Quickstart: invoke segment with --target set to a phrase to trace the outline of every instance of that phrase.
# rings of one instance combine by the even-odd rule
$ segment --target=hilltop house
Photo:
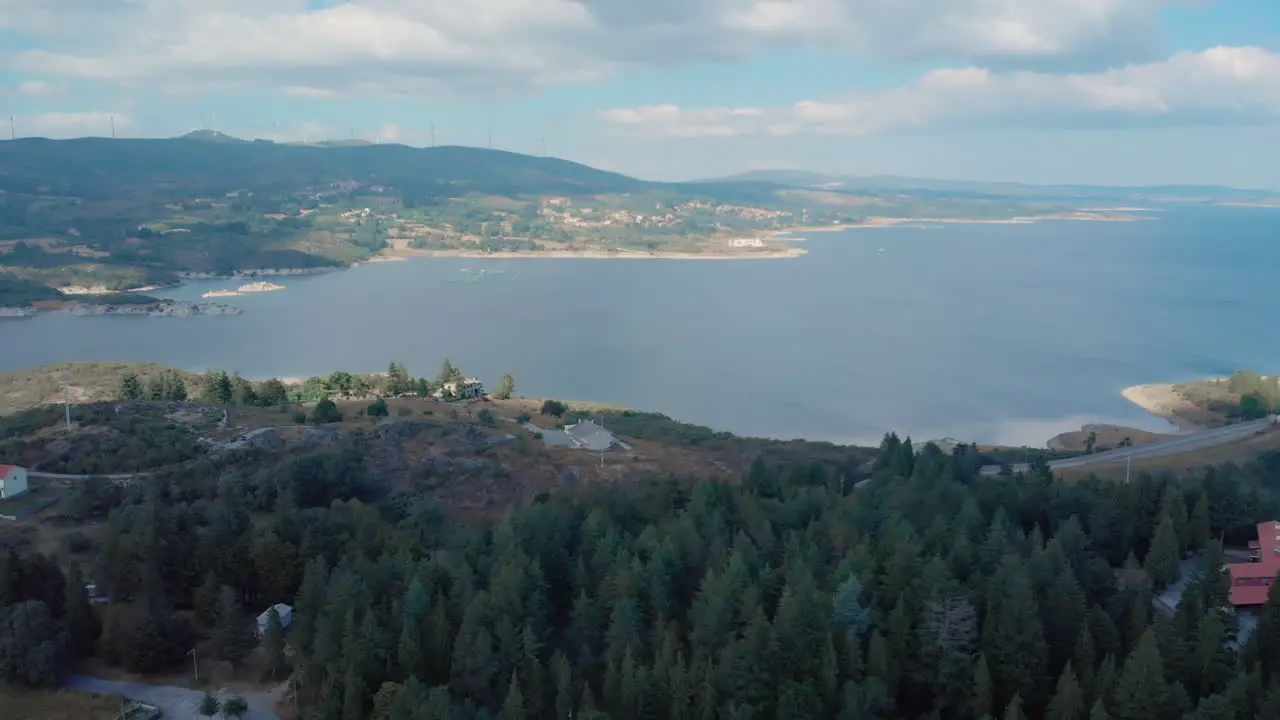
[[[434,395],[438,400],[447,398],[460,400],[475,399],[485,396],[485,391],[482,382],[475,378],[466,378],[461,380],[447,382],[440,388],[435,391]]]
[[[591,420],[584,420],[578,423],[564,426],[564,434],[577,449],[601,452],[609,449],[617,442],[613,434]]]
[[[1230,563],[1226,566],[1231,578],[1230,601],[1237,608],[1255,607],[1265,604],[1271,587],[1280,571],[1280,521],[1270,521],[1257,524],[1258,539],[1249,543],[1251,554],[1251,562],[1239,563]]]
[[[287,629],[291,623],[293,609],[291,606],[281,603],[273,606],[276,610],[279,616],[282,629]],[[270,607],[257,617],[257,633],[260,637],[265,635],[269,620]]]
[[[0,499],[8,499],[17,497],[25,493],[28,489],[27,471],[23,468],[12,465],[0,465]]]

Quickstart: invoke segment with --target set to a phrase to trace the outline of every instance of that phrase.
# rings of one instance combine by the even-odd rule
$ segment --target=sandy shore
[[[1122,393],[1123,397],[1148,412],[1169,421],[1177,427],[1179,435],[1205,429],[1188,419],[1187,415],[1193,415],[1200,410],[1181,397],[1174,389],[1174,385],[1170,383],[1158,383],[1128,387]]]
[[[615,252],[598,251],[553,250],[518,252],[499,252],[489,253],[477,251],[453,250],[396,250],[390,257],[447,257],[485,259],[602,259],[613,260],[628,259],[655,260],[668,259],[691,260],[737,260],[793,258],[806,254],[806,250],[799,248],[734,253],[714,252],[648,252],[620,250]]]
[[[1101,209],[1082,210],[1044,215],[995,219],[961,218],[928,218],[868,217],[858,223],[837,224],[800,227],[778,233],[779,236],[786,236],[792,233],[833,232],[855,229],[868,229],[887,228],[917,223],[960,224],[992,224],[999,225],[1022,224],[1031,224],[1042,221],[1061,220],[1103,222],[1132,222],[1148,219],[1143,217],[1115,213],[1137,210],[1136,208],[1117,208],[1105,210]]]

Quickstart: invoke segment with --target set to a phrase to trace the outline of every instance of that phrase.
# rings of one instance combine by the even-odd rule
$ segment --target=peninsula
[[[11,212],[21,212],[24,221],[0,231],[0,271],[32,284],[25,292],[0,292],[0,307],[30,309],[32,301],[84,294],[103,304],[126,304],[123,295],[171,286],[192,278],[258,278],[331,271],[364,262],[416,256],[435,257],[645,259],[789,259],[805,254],[790,232],[888,226],[905,222],[1024,222],[1036,219],[1123,220],[1134,216],[1100,207],[1099,197],[1020,187],[1009,191],[894,187],[801,177],[739,178],[678,183],[649,182],[559,159],[464,147],[284,145],[263,141],[242,141],[220,133],[197,133],[179,138],[140,140],[17,140],[0,144],[0,189]],[[1112,192],[1117,207],[1134,208],[1145,194]],[[227,297],[259,288],[215,291],[208,298]]]

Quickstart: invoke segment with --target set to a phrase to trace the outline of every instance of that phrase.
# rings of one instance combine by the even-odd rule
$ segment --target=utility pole
[[[1130,454],[1126,459],[1126,468],[1125,485],[1129,484],[1130,478],[1132,456]]]
[[[62,379],[63,392],[64,396],[64,405],[66,429],[69,434],[71,431],[71,425],[69,403],[70,399],[69,392],[69,386],[68,375],[64,372]]]
[[[111,116],[110,120],[111,130],[111,138],[114,139],[116,138],[116,133],[114,120],[114,116]]]
[[[196,655],[196,648],[194,647],[186,654],[190,655],[193,659],[193,667],[194,679],[198,684],[198,661]]]

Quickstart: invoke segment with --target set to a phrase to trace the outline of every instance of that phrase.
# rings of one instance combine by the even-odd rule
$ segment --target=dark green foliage
[[[1150,551],[1146,559],[1145,568],[1156,588],[1162,588],[1176,581],[1179,575],[1180,545],[1174,529],[1173,520],[1166,514],[1162,519],[1153,538]]]
[[[568,408],[566,404],[556,400],[544,400],[540,410],[540,414],[553,417],[562,417],[567,412]]]
[[[365,412],[367,416],[376,418],[379,417],[387,417],[389,413],[386,401],[382,398],[377,398],[367,407]]]
[[[137,375],[131,373],[126,375],[121,379],[120,399],[127,401],[136,401],[144,398],[144,389]]]
[[[237,720],[247,713],[248,709],[248,703],[242,696],[234,695],[221,702],[221,713],[228,719],[233,718]]]
[[[197,712],[201,715],[211,718],[222,710],[222,705],[216,697],[206,692],[202,697],[197,708]]]
[[[477,414],[477,420],[482,424],[488,427],[495,427],[497,423],[493,412],[487,408],[483,408]]]
[[[316,424],[323,424],[339,422],[343,421],[343,415],[334,402],[328,398],[323,398],[316,404],[311,417],[311,421]]]
[[[492,394],[494,398],[502,400],[508,399],[512,397],[515,391],[515,378],[509,373],[502,376],[496,389]]]

